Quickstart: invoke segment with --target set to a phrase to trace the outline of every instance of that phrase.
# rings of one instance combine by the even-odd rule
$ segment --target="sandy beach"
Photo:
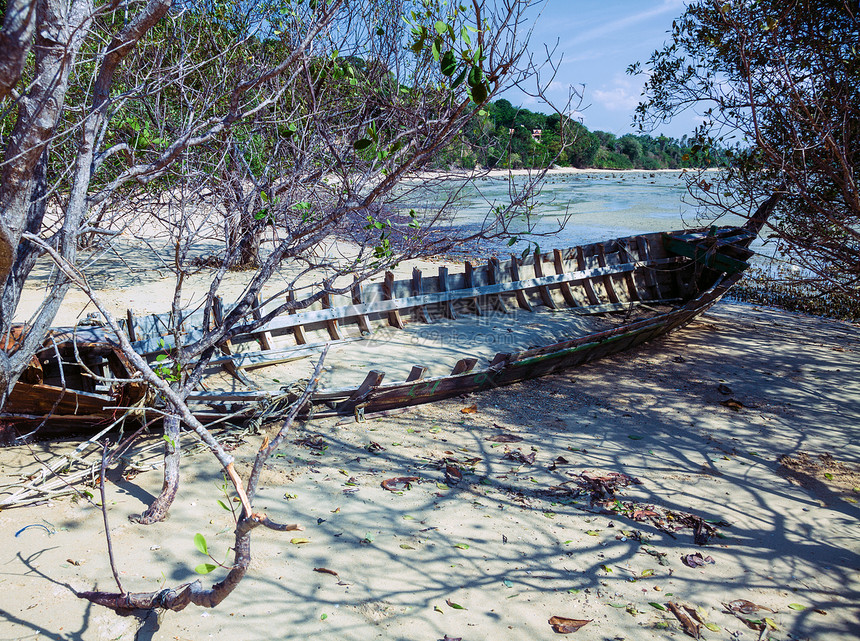
[[[235,593],[215,610],[189,609],[143,620],[120,616],[77,599],[72,591],[112,587],[99,509],[85,499],[59,498],[37,506],[0,512],[3,599],[0,638],[7,639],[419,639],[550,639],[558,636],[547,622],[553,616],[592,620],[576,633],[580,639],[658,639],[683,637],[678,620],[666,608],[669,602],[700,609],[704,639],[856,639],[860,613],[860,448],[855,434],[860,420],[860,343],[856,326],[724,301],[690,327],[644,347],[559,375],[474,396],[418,407],[402,414],[364,423],[323,420],[302,424],[268,466],[258,502],[274,518],[303,525],[302,533],[255,532],[251,572]],[[121,578],[127,590],[150,590],[194,579],[193,567],[206,560],[193,546],[194,533],[205,534],[214,557],[223,558],[231,541],[231,516],[219,506],[221,475],[210,455],[200,454],[186,460],[180,495],[167,522],[145,528],[128,522],[126,516],[140,511],[161,486],[159,471],[112,477],[107,487],[111,527]],[[696,546],[689,528],[669,533],[620,511],[614,513],[575,492],[578,474],[605,475],[615,471],[642,481],[618,490],[618,500],[728,522],[706,546]],[[5,484],[36,469],[31,453],[47,457],[73,444],[0,450],[0,477]],[[740,598],[766,608],[740,617],[767,624],[746,623],[723,606]],[[400,476],[418,477],[409,490],[394,494],[381,488],[382,480]],[[240,461],[249,461],[264,436],[252,435],[234,451]],[[443,471],[446,458],[467,470],[455,486]],[[687,567],[681,557],[701,553],[702,567]],[[217,580],[221,569],[202,579]]]

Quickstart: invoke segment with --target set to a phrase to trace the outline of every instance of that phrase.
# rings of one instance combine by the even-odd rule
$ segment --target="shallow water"
[[[704,224],[698,220],[695,206],[685,201],[686,189],[681,170],[669,172],[639,172],[556,174],[548,176],[542,188],[535,198],[529,217],[520,216],[511,222],[510,230],[527,238],[530,230],[534,235],[529,238],[543,248],[566,247],[637,234],[672,230]],[[414,195],[414,203],[429,212],[459,190],[453,224],[475,232],[495,206],[509,202],[509,181],[505,178],[485,178],[469,184],[451,181],[450,186],[430,188]],[[512,248],[516,251],[527,249],[528,243],[522,240]],[[498,241],[489,245],[493,249],[507,248],[505,243]],[[521,185],[524,179],[518,176],[514,185]],[[719,224],[738,224],[739,220]]]

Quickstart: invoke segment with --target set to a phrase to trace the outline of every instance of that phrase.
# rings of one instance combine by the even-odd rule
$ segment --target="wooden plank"
[[[343,337],[340,331],[339,322],[337,318],[333,318],[326,321],[327,330],[332,340],[341,340]],[[324,292],[321,299],[321,302],[323,309],[332,309],[331,296],[329,292]]]
[[[653,289],[652,294],[656,294],[657,299],[663,297],[660,285],[651,265],[651,256],[649,246],[647,240],[641,236],[637,236],[636,241],[639,252],[640,260],[645,261],[645,267],[643,271],[647,285]]]
[[[307,344],[307,339],[300,320],[291,326],[296,344],[300,345]],[[288,303],[292,303],[296,301],[295,293],[293,289],[289,289],[286,299]],[[272,322],[260,329],[266,330],[271,329],[278,329],[278,326],[273,326]],[[297,316],[297,311],[294,309],[290,309],[288,315]]]
[[[494,257],[488,260],[487,267],[488,282],[490,287],[500,285],[500,268],[498,259]],[[501,296],[497,295],[489,296],[491,308],[502,313],[508,313],[507,307]]]
[[[246,369],[250,369],[293,361],[319,354],[323,347],[327,345],[338,345],[363,340],[364,336],[344,337],[335,343],[329,341],[301,344],[261,351],[247,352],[239,352],[214,358],[209,362],[214,365],[219,365],[229,361],[233,362],[236,366]],[[162,364],[171,365],[172,361],[162,361]]]
[[[445,292],[452,291],[449,289],[448,276],[448,268],[444,266],[439,266],[438,271],[438,286],[440,292]],[[443,314],[445,317],[453,320],[457,318],[453,308],[452,300],[448,299],[443,302]]]
[[[455,376],[467,373],[473,370],[479,360],[476,358],[468,357],[458,361],[452,369],[451,376]]]
[[[627,295],[626,299],[632,301],[640,301],[641,299],[632,272],[625,272],[624,275],[625,283],[627,290]],[[627,239],[621,239],[615,242],[619,250],[619,253],[625,256],[629,259],[632,258],[632,253],[627,243]]]
[[[538,289],[542,302],[551,309],[557,309],[557,306],[547,285],[538,286]],[[543,277],[542,258],[540,251],[537,248],[534,253],[534,266],[535,278]]]
[[[522,287],[518,287],[514,291],[517,302],[520,308],[529,311],[534,311],[530,303],[526,297]],[[510,260],[510,270],[512,281],[516,282],[520,281],[518,262],[517,256],[512,254]]]
[[[393,291],[394,275],[391,271],[386,271],[384,276],[383,285],[383,293],[385,300],[389,301],[393,300]],[[393,307],[388,313],[388,319],[389,325],[402,330],[405,326],[399,312],[397,307]]]
[[[363,335],[372,333],[368,317],[363,314],[357,314],[355,317],[361,333]],[[351,294],[352,300],[354,306],[362,306],[362,293],[360,285],[357,281],[352,284]]]
[[[603,268],[593,268],[583,271],[571,272],[558,275],[551,275],[515,282],[495,284],[469,289],[462,289],[397,299],[388,299],[360,305],[352,305],[329,309],[304,312],[296,316],[279,317],[266,324],[262,329],[274,331],[302,324],[320,323],[331,318],[346,319],[362,314],[387,313],[393,310],[409,309],[421,305],[439,304],[444,302],[473,297],[480,297],[526,289],[534,289],[541,285],[553,285],[563,282],[569,282],[610,273],[621,273],[625,271],[633,271],[637,268],[638,262]],[[675,263],[684,260],[680,257],[655,261],[659,263]]]
[[[345,411],[351,411],[360,403],[367,399],[371,394],[374,388],[378,387],[382,382],[385,376],[384,372],[376,370],[371,370],[367,375],[363,382],[355,390],[348,399],[338,404],[335,409],[340,412]]]
[[[576,301],[570,288],[570,285],[566,282],[561,282],[559,285],[562,295],[567,305],[574,307],[576,306]],[[554,267],[557,274],[563,274],[564,270],[563,255],[561,250],[555,249],[553,252]]]
[[[663,245],[668,252],[690,258],[697,262],[715,270],[724,272],[729,275],[744,271],[751,265],[747,262],[735,259],[718,252],[716,248],[712,249],[705,246],[691,244],[675,238],[668,234],[663,234]]]
[[[132,309],[128,307],[126,314],[126,321],[127,325],[126,330],[130,342],[133,343],[137,341],[135,328],[134,323],[134,314]]]
[[[468,289],[475,289],[474,274],[474,267],[470,261],[465,261],[464,266],[464,275],[465,287]],[[479,316],[484,315],[479,300],[475,297],[465,299],[468,300],[476,315]]]
[[[423,379],[427,372],[429,368],[422,366],[416,366],[418,365],[412,367],[410,373],[405,380],[406,382],[417,381]]]
[[[255,334],[256,337],[261,347],[265,351],[274,349],[274,343],[270,332],[262,331]],[[252,310],[252,315],[255,320],[260,320],[262,317],[262,302],[259,294],[257,294],[254,306]]]
[[[412,272],[411,291],[412,296],[420,296],[423,294],[422,275],[421,269],[413,268]],[[415,312],[420,322],[429,323],[433,322],[425,305],[417,305],[415,308]]]
[[[611,276],[606,275],[602,277],[604,285],[611,303],[619,303],[619,298],[614,288],[614,284]],[[597,254],[598,262],[600,267],[606,267],[607,265],[605,247],[603,243],[597,244]]]
[[[594,289],[589,277],[584,277],[581,281],[589,301],[593,305],[597,305],[601,303]],[[577,255],[577,262],[578,270],[583,273],[586,271],[585,266],[585,259],[582,247],[576,247]]]

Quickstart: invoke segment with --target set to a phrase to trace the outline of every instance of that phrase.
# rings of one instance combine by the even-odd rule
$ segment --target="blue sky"
[[[536,22],[529,49],[537,54],[542,53],[544,43],[552,47],[558,42],[556,57],[561,57],[561,65],[547,95],[560,107],[565,103],[569,85],[580,91],[585,84],[583,106],[577,115],[590,130],[604,130],[620,135],[634,131],[631,125],[633,112],[640,99],[644,76],[628,76],[625,72],[629,64],[639,61],[645,62],[652,52],[668,40],[672,21],[683,13],[686,0],[548,0]],[[676,137],[691,133],[700,120],[693,112],[684,112],[669,124],[659,126],[657,132]],[[547,108],[516,90],[510,90],[503,96],[513,103],[537,111],[547,112]]]

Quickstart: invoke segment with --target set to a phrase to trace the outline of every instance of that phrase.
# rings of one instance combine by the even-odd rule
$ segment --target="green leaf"
[[[199,574],[204,575],[210,573],[216,569],[217,565],[210,563],[204,563],[195,567],[194,571]]]
[[[788,605],[788,609],[789,608],[793,610],[800,611],[806,610],[807,606],[797,603],[792,603]]]
[[[779,630],[779,626],[770,618],[765,616],[764,621],[767,625],[769,627],[774,630]]]
[[[328,615],[324,613],[320,615],[320,620],[324,621],[325,620],[328,618]]]
[[[444,35],[448,30],[448,26],[445,22],[441,21],[437,21],[434,26],[436,32],[440,35]]]
[[[220,506],[227,511],[230,511],[230,509],[223,501],[219,500],[217,501]]]
[[[477,104],[482,104],[487,98],[489,94],[488,90],[485,84],[481,83],[481,84],[473,86],[471,89],[471,97],[473,101]]]
[[[409,544],[403,543],[398,546],[402,549],[414,550],[415,548]]]
[[[468,68],[464,68],[452,83],[451,88],[455,89],[461,85],[465,79],[468,73]]]
[[[663,605],[659,603],[655,602],[650,602],[649,605],[661,611],[667,611],[667,608]]]
[[[470,87],[475,87],[479,85],[483,84],[483,73],[480,67],[473,65],[470,69],[468,75],[468,83]]]
[[[590,530],[586,531],[586,534],[590,536],[597,536],[599,535],[599,531],[597,530]]]
[[[446,602],[451,608],[459,610],[466,610],[466,608],[465,607],[450,600],[446,600]]]
[[[447,77],[451,77],[456,70],[456,60],[452,51],[447,51],[441,56],[440,65],[440,69],[442,74]]]
[[[655,573],[653,569],[646,569],[642,571],[641,576],[642,578],[647,577],[654,576],[654,572]]]
[[[707,629],[713,632],[718,632],[722,629],[716,624],[712,622],[705,622],[704,625]]]
[[[461,544],[455,544],[454,547],[460,549],[469,549],[470,546],[467,544],[459,543]]]
[[[632,440],[642,440],[643,438],[642,436],[636,435],[628,435],[628,438]]]
[[[155,360],[158,362],[161,362],[167,360],[168,356],[169,355],[164,354],[160,354],[158,355],[157,355]]]
[[[608,573],[612,573],[612,569],[607,566],[608,565],[603,564],[602,566],[601,564],[601,569]]]
[[[208,555],[208,550],[207,543],[204,536],[198,532],[194,537],[194,543],[197,549],[202,553]]]
[[[371,139],[364,138],[356,141],[353,145],[354,149],[360,151],[365,149],[369,147],[373,144]]]

